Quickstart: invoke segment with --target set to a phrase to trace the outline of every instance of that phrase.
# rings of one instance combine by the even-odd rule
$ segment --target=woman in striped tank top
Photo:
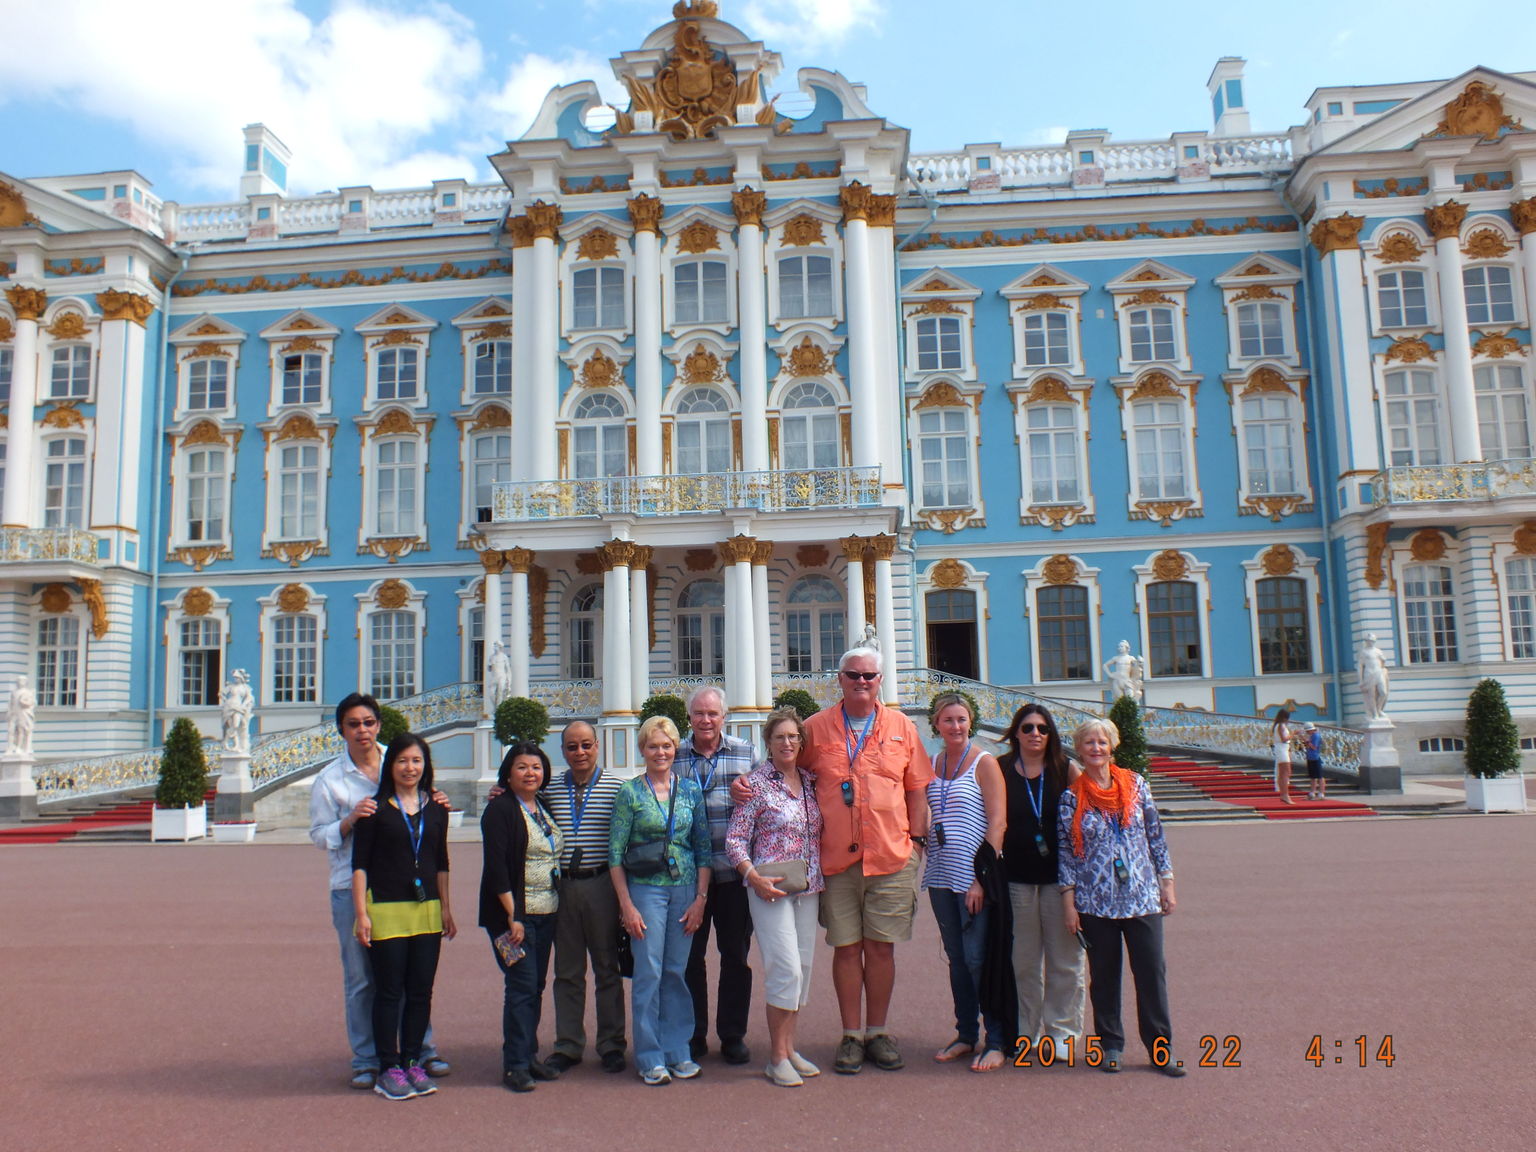
[[[973,745],[970,737],[975,717],[965,696],[946,692],[933,700],[931,726],[944,741],[941,753],[934,758],[935,778],[926,788],[931,815],[927,862],[922,885],[927,888],[949,965],[951,990],[955,1009],[956,1038],[933,1058],[947,1064],[973,1054],[972,1071],[987,1072],[1004,1066],[1005,1023],[980,1009],[980,985],[989,913],[973,860],[984,839],[1000,855],[1006,823],[1006,788],[996,758]],[[984,1015],[985,1044],[977,1020]]]

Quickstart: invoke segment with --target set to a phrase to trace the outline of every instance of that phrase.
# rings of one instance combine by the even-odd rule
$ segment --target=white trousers
[[[1081,1036],[1083,1027],[1085,978],[1085,957],[1079,942],[1066,930],[1060,886],[1053,884],[1038,885],[1010,883],[1009,888],[1014,921],[1013,962],[1019,1005],[1018,1029],[1020,1037],[1037,1041],[1048,1035],[1059,1045],[1070,1036]]]
[[[749,888],[748,899],[753,927],[763,965],[766,999],[770,1006],[788,1011],[798,1011],[808,1001],[818,925],[819,893],[804,893],[767,902]]]

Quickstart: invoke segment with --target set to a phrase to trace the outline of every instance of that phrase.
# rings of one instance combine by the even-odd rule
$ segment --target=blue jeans
[[[632,940],[634,967],[631,1008],[636,1065],[641,1071],[661,1065],[675,1065],[690,1059],[689,1044],[694,1028],[694,1005],[684,977],[692,943],[680,922],[696,895],[695,885],[658,885],[630,883],[629,896],[645,923],[645,938]]]
[[[528,1068],[538,1053],[537,1032],[541,1015],[542,998],[546,983],[551,947],[554,941],[556,916],[552,913],[527,915],[523,919],[525,956],[509,967],[503,964],[493,945],[493,954],[504,975],[503,1028],[502,1058],[504,1071]],[[494,941],[502,932],[487,927],[488,938]]]
[[[350,889],[337,889],[330,892],[333,925],[338,937],[343,970],[346,1026],[352,1057],[352,1072],[379,1071],[372,1021],[373,991],[372,970],[367,951],[354,937],[355,913]],[[429,1026],[421,1051],[423,1060],[438,1057],[432,1032]]]
[[[965,894],[938,888],[929,888],[929,896],[948,962],[950,984],[955,1013],[957,1041],[975,1046],[981,1035],[978,1019],[981,1015],[979,989],[986,944],[987,924],[990,910],[985,906],[974,916],[965,909]],[[983,1019],[987,1047],[1005,1051],[1002,1020],[987,1014]]]

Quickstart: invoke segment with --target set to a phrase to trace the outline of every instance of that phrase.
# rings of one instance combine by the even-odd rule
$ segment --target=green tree
[[[1120,740],[1114,756],[1115,763],[1145,776],[1149,760],[1147,743],[1141,716],[1141,710],[1135,699],[1128,695],[1122,695],[1112,705],[1108,718],[1118,729]]]
[[[799,714],[802,720],[808,719],[813,715],[820,711],[820,707],[809,693],[802,689],[791,688],[784,691],[774,700],[775,707],[793,707]]]
[[[522,741],[542,744],[549,731],[549,712],[541,702],[525,697],[507,697],[497,707],[494,718],[494,731],[496,738],[503,746]]]
[[[1476,777],[1490,778],[1518,772],[1520,767],[1519,732],[1508,707],[1502,685],[1497,679],[1485,678],[1479,682],[1469,697],[1465,718],[1466,733],[1465,762],[1467,773]]]
[[[934,703],[941,695],[958,695],[967,702],[973,718],[972,725],[973,735],[980,724],[982,717],[979,707],[974,697],[968,692],[951,688],[935,694],[930,701],[929,713],[930,719],[930,728],[934,735],[940,735],[936,726]]]
[[[680,697],[670,694],[658,694],[649,698],[643,703],[640,714],[641,723],[653,716],[660,715],[668,717],[676,725],[680,738],[688,736],[690,728],[686,704]]]
[[[203,804],[207,786],[207,768],[202,739],[190,718],[183,717],[175,721],[168,736],[161,756],[155,802],[160,808],[187,808]]]
[[[409,722],[405,715],[398,710],[387,705],[382,705],[380,711],[380,722],[377,740],[380,745],[386,747],[398,736],[411,730]]]

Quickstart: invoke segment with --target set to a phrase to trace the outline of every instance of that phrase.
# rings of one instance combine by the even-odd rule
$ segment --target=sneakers
[[[845,1034],[839,1044],[834,1059],[834,1071],[839,1074],[851,1075],[861,1072],[865,1057],[865,1046],[862,1039]]]
[[[801,1086],[804,1082],[801,1076],[789,1059],[775,1063],[768,1064],[765,1069],[765,1077],[772,1083],[778,1086],[789,1087]]]
[[[905,1066],[893,1038],[886,1033],[878,1033],[868,1038],[865,1043],[865,1053],[868,1059],[882,1070],[900,1070]]]
[[[673,1078],[681,1080],[688,1080],[699,1076],[702,1072],[702,1066],[690,1059],[667,1066],[667,1070]]]
[[[788,1061],[796,1072],[803,1077],[815,1077],[821,1073],[819,1067],[805,1058],[797,1051],[792,1051]]]
[[[420,1063],[413,1061],[405,1067],[405,1076],[416,1096],[434,1094],[437,1090],[428,1074]]]
[[[451,1065],[439,1056],[434,1055],[423,1058],[420,1063],[423,1069],[430,1078],[444,1078],[451,1074]]]
[[[657,1086],[671,1084],[671,1075],[665,1066],[658,1065],[641,1071],[640,1075],[644,1083],[650,1086]]]
[[[367,1069],[354,1071],[350,1081],[350,1088],[358,1090],[369,1091],[373,1090],[376,1084],[378,1074],[375,1070]]]
[[[390,1100],[406,1100],[412,1098],[416,1093],[403,1070],[399,1068],[390,1068],[378,1076],[374,1089],[376,1093]]]

